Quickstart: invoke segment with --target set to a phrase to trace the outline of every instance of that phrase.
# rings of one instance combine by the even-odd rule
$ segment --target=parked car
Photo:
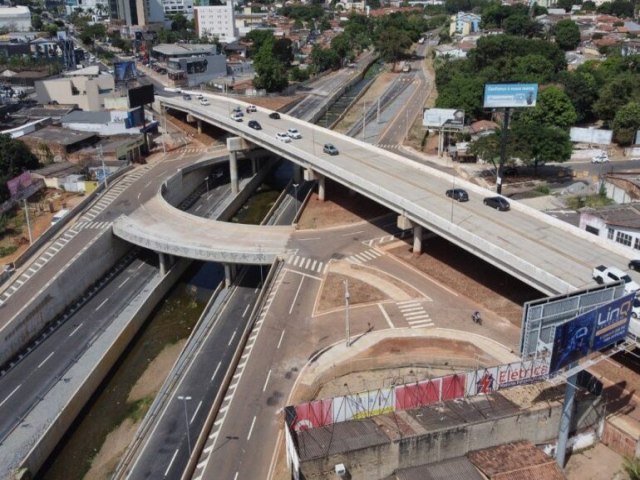
[[[183,97],[184,100],[191,100],[192,98],[190,94],[184,94]]]
[[[280,116],[278,112],[273,112],[269,114],[269,118],[274,119],[280,119]]]
[[[628,268],[635,271],[640,271],[640,260],[638,259],[634,259],[636,260],[631,260],[628,264]]]
[[[287,135],[292,139],[301,139],[302,137],[301,133],[295,128],[289,128],[287,131]]]
[[[615,267],[607,267],[603,265],[599,265],[593,269],[592,278],[599,284],[608,284],[618,282],[621,280],[625,283],[624,288],[625,293],[631,293],[636,292],[640,289],[640,285],[633,281],[630,276],[620,269]]]
[[[276,133],[276,138],[280,141],[286,143],[292,142],[289,136],[285,133],[281,132],[277,132],[279,133]]]
[[[493,197],[486,197],[483,201],[484,204],[492,208],[494,208],[500,211],[507,211],[510,209],[510,205],[508,201],[504,198],[500,196],[495,196]]]
[[[200,100],[200,104],[204,106],[210,105],[209,101],[207,100],[209,99],[203,98],[201,99]]]
[[[238,112],[233,112],[231,115],[231,119],[237,122],[242,122],[243,118],[243,116],[242,114],[238,114]]]
[[[198,94],[197,96],[197,100],[198,99],[200,100],[204,98],[203,94]]]
[[[330,143],[328,143],[323,146],[323,152],[328,154],[331,155],[338,155],[339,153],[338,149],[332,144]]]
[[[249,113],[253,113],[257,111],[257,109],[255,105],[250,105],[246,107],[246,112]]]
[[[453,188],[455,189],[450,189],[446,191],[446,196],[450,198],[454,199],[460,202],[465,202],[469,200],[469,198],[468,194],[464,189],[458,188]]]
[[[262,128],[259,122],[255,120],[251,120],[248,122],[248,126],[253,129],[257,130],[261,130]]]
[[[609,162],[609,158],[607,153],[603,151],[601,151],[592,157],[592,163],[604,163]]]

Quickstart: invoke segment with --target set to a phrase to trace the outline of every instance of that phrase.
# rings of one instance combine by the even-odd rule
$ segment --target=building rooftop
[[[458,457],[430,464],[407,468],[396,471],[395,476],[395,480],[481,480],[484,478],[466,457]]]
[[[24,6],[6,7],[8,6],[0,6],[0,17],[12,17],[16,15],[26,15],[30,16],[30,11],[28,7]]]
[[[216,45],[210,44],[161,44],[153,47],[153,51],[166,56],[184,56],[191,55],[214,54],[218,53]]]
[[[556,461],[548,456],[529,441],[524,440],[470,452],[466,456],[489,480],[525,480],[529,479],[544,480],[562,480],[566,478]]]
[[[614,226],[638,229],[640,229],[640,204],[629,203],[631,204],[616,205],[600,208],[596,210],[584,210],[582,212],[602,219],[607,225]],[[636,177],[636,183],[640,180]],[[625,179],[628,181],[631,179]]]
[[[82,167],[79,166],[70,162],[60,162],[58,163],[53,163],[37,170],[31,171],[32,174],[44,177],[52,178],[53,177],[65,177],[72,174],[78,173],[82,171]]]
[[[61,121],[63,124],[68,123],[79,123],[102,124],[107,124],[111,122],[111,113],[108,111],[81,111],[77,110],[69,113],[62,117]]]
[[[96,137],[95,133],[80,132],[62,128],[48,126],[24,136],[22,138],[38,139],[43,143],[48,144],[65,145],[63,146],[71,145]]]
[[[63,75],[67,77],[72,76],[95,76],[99,75],[99,65],[92,65],[87,67],[75,70],[63,72]]]

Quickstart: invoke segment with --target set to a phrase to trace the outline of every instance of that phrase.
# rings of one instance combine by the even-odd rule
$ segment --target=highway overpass
[[[517,202],[512,202],[512,211],[499,212],[483,205],[482,199],[494,193],[481,187],[349,137],[282,114],[280,119],[271,119],[267,109],[258,108],[258,112],[246,115],[243,122],[232,121],[230,114],[235,106],[244,108],[247,104],[228,97],[209,95],[210,105],[203,106],[195,99],[156,97],[161,106],[185,112],[195,120],[211,124],[240,137],[253,146],[268,150],[306,169],[305,177],[318,179],[320,196],[324,197],[324,178],[330,178],[397,212],[405,225],[414,227],[416,238],[420,237],[423,227],[443,237],[547,294],[565,293],[592,284],[591,271],[594,265],[603,264],[625,267],[630,256],[624,249]],[[166,253],[185,256],[185,246],[197,242],[207,250],[228,252],[237,249],[246,263],[269,263],[271,256],[259,251],[264,243],[260,238],[271,238],[269,229],[239,244],[233,244],[239,238],[234,226],[218,223],[211,227],[218,236],[196,239],[192,233],[202,233],[201,220],[184,215],[178,222],[162,224],[163,214],[151,213],[155,217],[147,223],[139,218],[145,211],[138,211],[135,216],[117,222],[113,232],[131,241],[135,236],[126,232],[140,232],[150,223],[155,223],[153,234],[157,242],[163,243]],[[455,203],[444,195],[445,190],[454,186],[469,190],[470,202]],[[276,138],[276,133],[285,131],[293,126],[301,132],[302,138],[285,144]],[[333,143],[341,153],[333,157],[322,152],[324,143]],[[263,129],[255,130],[247,127],[249,119],[258,120]],[[279,230],[277,244],[280,249],[283,231]]]

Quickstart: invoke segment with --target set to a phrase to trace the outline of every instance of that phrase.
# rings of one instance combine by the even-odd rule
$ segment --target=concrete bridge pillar
[[[302,180],[303,176],[303,174],[302,167],[296,164],[293,164],[293,183],[300,184]]]
[[[235,275],[236,271],[236,267],[235,264],[230,264],[226,263],[224,264],[225,282],[225,287],[228,288],[232,285]]]
[[[318,198],[321,202],[325,200],[325,176],[320,174],[318,174]]]
[[[161,252],[158,253],[159,257],[159,264],[160,274],[161,276],[165,276],[168,271],[170,267],[169,262],[169,256]]]
[[[251,161],[252,171],[252,175],[256,175],[258,171],[258,159],[254,158],[252,158]]]
[[[237,160],[237,153],[234,151],[229,151],[229,157],[230,175],[231,189],[233,194],[237,194],[239,191],[238,173]]]
[[[414,225],[413,228],[414,239],[413,244],[413,251],[414,255],[420,255],[422,252],[422,226],[418,225]]]
[[[198,119],[197,120],[197,130],[198,134],[201,134],[202,132],[202,120]]]

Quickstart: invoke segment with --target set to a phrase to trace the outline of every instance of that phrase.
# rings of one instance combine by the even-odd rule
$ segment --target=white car
[[[208,100],[209,99],[203,98],[200,100],[200,104],[204,106],[208,106],[210,104]]]
[[[278,132],[277,134],[276,132],[276,137],[278,140],[282,142],[287,143],[291,142],[291,138],[289,137],[287,133]]]
[[[295,128],[289,128],[287,131],[287,135],[292,139],[301,139],[302,137],[301,133]]]
[[[240,112],[240,114],[237,112],[235,112],[231,114],[231,119],[237,122],[242,122],[243,118],[243,116]]]
[[[592,157],[592,163],[604,163],[609,162],[609,158],[607,153],[603,151],[599,152],[601,153],[598,153]]]

